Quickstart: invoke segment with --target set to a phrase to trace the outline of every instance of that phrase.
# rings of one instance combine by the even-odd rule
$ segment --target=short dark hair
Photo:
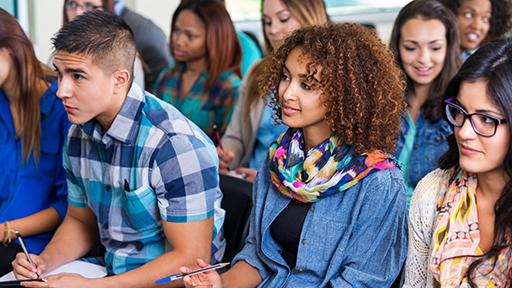
[[[91,55],[93,62],[101,68],[106,75],[109,75],[118,69],[125,68],[129,70],[130,74],[130,81],[133,81],[133,69],[136,53],[135,39],[132,31],[126,22],[119,16],[109,11],[95,10],[84,13],[79,16],[73,21],[66,23],[55,35],[52,40],[56,52],[62,51],[87,55]]]

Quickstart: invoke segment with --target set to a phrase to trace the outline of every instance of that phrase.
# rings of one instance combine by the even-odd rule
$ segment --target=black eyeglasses
[[[89,11],[97,9],[102,8],[102,6],[95,6],[91,3],[78,4],[78,3],[74,1],[70,1],[66,3],[66,9],[69,10],[75,10],[79,7],[83,8],[82,9],[82,10]]]
[[[498,125],[506,123],[506,119],[501,119],[481,113],[476,113],[468,114],[463,108],[452,102],[450,102],[456,98],[451,98],[444,101],[446,103],[445,110],[448,119],[451,124],[457,127],[461,127],[464,125],[466,118],[469,118],[472,127],[475,132],[480,135],[486,137],[491,137],[495,135]]]

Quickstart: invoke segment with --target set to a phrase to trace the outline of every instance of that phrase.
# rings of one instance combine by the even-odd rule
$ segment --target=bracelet
[[[4,236],[2,242],[3,245],[6,246],[11,243],[12,239],[12,233],[16,232],[15,231],[11,229],[10,230],[10,225],[8,221],[5,221],[4,224]]]

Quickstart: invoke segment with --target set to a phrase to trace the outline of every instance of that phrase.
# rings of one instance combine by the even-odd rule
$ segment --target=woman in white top
[[[484,45],[469,58],[449,84],[444,96],[446,116],[455,133],[448,138],[449,151],[440,158],[439,168],[422,179],[413,193],[409,217],[409,246],[405,277],[405,287],[510,287],[512,278],[512,180],[512,151],[511,142],[512,94],[512,38],[496,40]]]

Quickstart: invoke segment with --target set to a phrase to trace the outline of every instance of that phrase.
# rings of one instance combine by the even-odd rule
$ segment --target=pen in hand
[[[16,234],[17,238],[19,241],[24,253],[26,256],[29,262],[32,266],[36,267],[33,262],[29,254],[24,241],[21,235],[18,231],[15,231],[15,236]],[[38,273],[36,271],[37,278],[39,278],[40,277]]]
[[[230,264],[230,262],[225,262],[227,263],[221,263],[217,264],[207,267],[188,272],[189,273],[182,273],[171,275],[167,277],[161,279],[155,282],[155,284],[160,284],[170,282],[179,279],[183,278],[185,276],[191,276],[196,274],[203,273],[208,271],[215,270],[221,268]]]
[[[218,144],[219,148],[223,151],[226,151],[223,148],[220,135],[218,130],[217,125],[213,125],[212,127],[214,131]],[[229,165],[227,168],[227,171],[230,171]]]
[[[217,128],[217,125],[213,125],[213,129],[219,146],[222,150],[224,150],[221,142],[221,138],[219,132]]]

